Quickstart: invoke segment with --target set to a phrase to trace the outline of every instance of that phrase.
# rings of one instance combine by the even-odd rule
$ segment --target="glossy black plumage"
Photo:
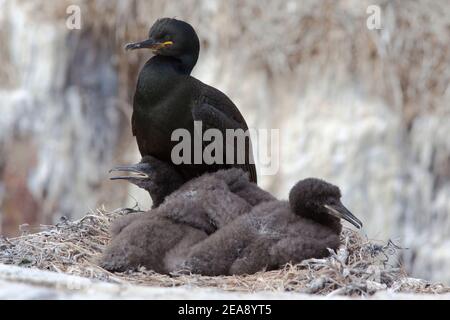
[[[127,49],[151,49],[156,55],[145,64],[140,74],[134,99],[132,122],[133,133],[136,137],[142,156],[153,156],[162,161],[173,164],[172,157],[172,150],[179,143],[171,141],[173,132],[178,129],[187,129],[194,138],[194,121],[201,121],[203,126],[203,132],[209,129],[219,129],[226,136],[226,129],[241,129],[247,132],[248,128],[245,120],[235,105],[224,93],[193,78],[191,73],[198,60],[200,48],[200,42],[194,29],[187,23],[174,19],[162,19],[157,21],[150,31],[148,40],[138,43],[128,45]],[[254,164],[250,140],[245,145],[245,163],[232,165],[222,164],[209,165],[205,163],[195,164],[192,151],[191,164],[183,164],[175,166],[186,182],[207,172],[212,172],[233,167],[238,167],[249,173],[251,181],[257,182],[256,168]],[[226,160],[226,150],[224,150],[224,160]]]

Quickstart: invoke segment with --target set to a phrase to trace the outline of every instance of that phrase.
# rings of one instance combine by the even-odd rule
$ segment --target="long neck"
[[[135,96],[134,99],[134,107],[135,111],[140,108],[143,108],[147,109],[152,106],[157,105],[157,102],[167,96],[178,81],[183,81],[187,75],[188,77],[195,64],[193,61],[197,61],[194,56],[187,57],[182,61],[176,58],[163,56],[155,56],[148,60],[140,73]]]
[[[179,76],[183,75],[178,62],[171,58],[159,56],[155,56],[148,61],[143,68],[140,73],[136,91],[134,105],[135,109],[139,107],[147,108],[153,105],[168,94],[178,80]]]
[[[152,73],[164,75],[168,76],[178,74],[185,74],[183,65],[181,61],[177,59],[172,57],[159,56],[155,56],[148,60],[144,67],[143,71],[148,71]]]
[[[198,54],[186,54],[179,57],[156,56],[151,58],[146,64],[145,67],[151,68],[153,71],[160,72],[174,72],[178,74],[189,75],[191,74],[198,60]]]
[[[197,63],[199,57],[199,53],[198,52],[196,53],[191,53],[183,55],[179,58],[180,63],[181,61],[182,69],[186,75],[190,75],[192,72]]]

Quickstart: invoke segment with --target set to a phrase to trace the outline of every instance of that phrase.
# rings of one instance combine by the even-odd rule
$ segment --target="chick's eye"
[[[328,199],[327,203],[330,205],[335,205],[336,204],[336,200],[333,198],[329,199]]]

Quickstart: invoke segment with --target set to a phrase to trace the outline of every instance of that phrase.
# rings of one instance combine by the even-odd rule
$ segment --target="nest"
[[[325,295],[369,296],[379,291],[389,290],[393,292],[438,294],[449,293],[450,289],[439,284],[432,284],[422,280],[408,278],[404,271],[390,262],[400,248],[391,241],[385,244],[369,241],[353,230],[345,229],[342,235],[342,247],[336,252],[330,250],[330,256],[325,259],[312,259],[297,265],[287,265],[281,270],[246,276],[216,277],[206,277],[194,275],[162,275],[143,269],[136,272],[113,274],[97,266],[96,261],[110,239],[109,228],[112,221],[127,214],[136,214],[136,210],[126,209],[109,212],[104,209],[100,209],[75,222],[63,218],[56,226],[41,226],[37,232],[28,226],[21,226],[22,236],[14,239],[0,238],[0,263],[44,270],[79,276],[108,282],[158,287],[172,287],[187,286],[199,288],[212,288],[235,292],[250,292],[267,291],[278,292],[283,291]]]

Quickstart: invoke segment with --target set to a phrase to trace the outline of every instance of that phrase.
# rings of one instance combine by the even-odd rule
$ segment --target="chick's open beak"
[[[362,229],[363,225],[363,223],[357,218],[341,203],[334,205],[325,205],[325,207],[329,212],[332,215],[340,219],[343,219],[355,226],[356,228],[361,229]]]
[[[126,176],[118,176],[110,178],[110,180],[130,180],[135,179],[142,180],[147,179],[149,178],[148,174],[144,172],[142,168],[141,169],[142,164],[135,164],[137,165],[119,166],[114,168],[108,173],[119,172],[126,173],[130,173],[130,175]]]
[[[167,41],[162,43],[156,41],[152,39],[149,39],[141,42],[131,43],[126,45],[125,48],[128,52],[130,50],[145,49],[149,49],[155,52],[162,49],[169,47],[173,45],[173,41]]]

